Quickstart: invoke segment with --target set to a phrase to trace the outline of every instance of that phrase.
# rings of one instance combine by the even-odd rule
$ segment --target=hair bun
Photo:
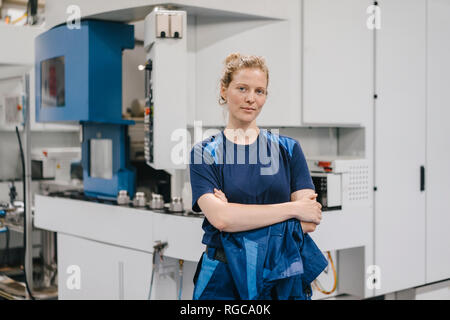
[[[241,54],[238,52],[234,52],[236,53],[232,53],[227,56],[225,61],[225,65],[229,64],[229,63],[237,60],[241,58]]]

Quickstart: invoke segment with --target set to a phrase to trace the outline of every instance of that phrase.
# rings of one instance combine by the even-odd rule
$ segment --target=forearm
[[[261,228],[267,226],[287,220],[295,217],[295,213],[290,202],[285,203],[258,205],[259,204],[254,205],[233,203],[224,203],[220,215],[222,219],[221,231],[232,232],[238,232]]]
[[[303,198],[308,197],[314,194],[316,190],[308,189],[302,189],[304,190],[299,190],[291,194],[291,201],[297,201],[302,199]],[[303,221],[300,219],[301,226],[304,233],[310,233],[315,231],[317,225],[315,223]]]

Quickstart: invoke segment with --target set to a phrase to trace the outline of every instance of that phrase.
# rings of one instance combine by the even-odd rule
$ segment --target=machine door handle
[[[420,168],[420,191],[424,191],[425,189],[425,168],[426,167],[422,166]]]

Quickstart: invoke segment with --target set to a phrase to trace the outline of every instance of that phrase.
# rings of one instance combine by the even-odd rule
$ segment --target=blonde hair
[[[243,55],[239,53],[232,53],[227,56],[224,62],[224,67],[220,81],[221,87],[227,88],[233,79],[233,74],[237,71],[246,68],[258,68],[266,74],[267,82],[267,87],[269,82],[269,72],[264,58],[260,56],[250,55]],[[226,103],[226,102],[221,95],[219,98],[219,104],[222,105]]]

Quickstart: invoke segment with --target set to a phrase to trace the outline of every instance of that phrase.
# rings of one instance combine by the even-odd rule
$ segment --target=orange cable
[[[320,283],[317,279],[313,281],[312,286],[318,291],[324,294],[328,295],[332,293],[336,290],[337,286],[337,275],[333,260],[331,256],[330,251],[327,251],[328,258],[331,264],[332,270],[333,270],[334,282],[333,288],[329,291],[327,291],[322,288],[321,287]]]

